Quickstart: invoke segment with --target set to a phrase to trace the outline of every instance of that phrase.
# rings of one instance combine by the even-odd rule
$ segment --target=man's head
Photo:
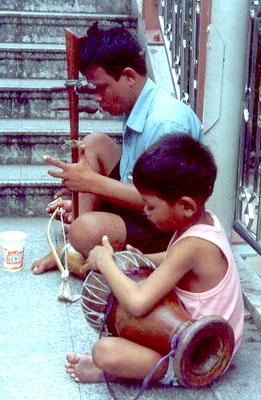
[[[203,207],[206,200],[212,194],[217,172],[217,168],[213,157],[209,150],[203,145],[186,135],[169,134],[163,137],[145,151],[139,158],[134,166],[133,175],[133,180],[134,184],[153,209],[156,197],[156,205],[159,211],[158,206],[163,207],[161,213],[168,212],[170,218],[179,218],[177,210],[185,210],[185,216],[191,217]],[[181,208],[177,208],[174,215],[171,209],[178,204],[183,206]],[[157,200],[157,197],[161,201],[161,205]]]
[[[127,30],[120,27],[116,27],[108,29],[99,29],[96,23],[89,28],[86,36],[80,39],[80,69],[83,75],[85,75],[88,81],[94,84],[96,88],[94,97],[104,110],[109,112],[113,115],[118,115],[131,110],[146,80],[147,71],[146,66],[145,55],[139,44]]]

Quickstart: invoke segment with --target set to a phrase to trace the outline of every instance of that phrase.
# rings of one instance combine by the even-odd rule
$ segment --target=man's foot
[[[68,353],[66,357],[67,361],[65,368],[66,372],[71,375],[71,376],[76,382],[87,383],[91,383],[104,382],[104,378],[103,371],[94,365],[93,360],[91,355],[80,354],[72,353]]]
[[[57,265],[53,255],[51,251],[50,253],[40,259],[35,260],[31,268],[32,268],[32,272],[37,275],[37,274],[41,274],[48,271],[55,269],[57,269]]]

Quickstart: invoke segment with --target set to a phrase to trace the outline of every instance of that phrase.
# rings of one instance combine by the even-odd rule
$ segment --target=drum
[[[107,326],[105,323],[105,310],[107,309],[108,301],[111,291],[105,278],[100,273],[93,271],[89,271],[82,288],[81,301],[84,315],[87,321],[93,328],[99,332],[103,328],[108,334],[109,332]],[[115,252],[113,256],[118,267],[126,273],[132,274],[132,277],[140,271],[141,267],[147,267],[152,272],[155,268],[154,264],[143,255],[127,251]]]
[[[129,314],[117,301],[114,296],[109,302],[110,309],[105,321],[105,315],[108,311],[108,298],[112,295],[106,280],[98,273],[92,272],[87,276],[82,289],[82,305],[84,314],[88,323],[97,330],[106,325],[106,334],[122,337],[154,350],[164,355],[169,353],[175,341],[175,352],[173,358],[173,365],[176,378],[181,385],[188,387],[202,387],[210,384],[222,374],[229,364],[234,350],[234,334],[232,328],[223,318],[216,316],[208,316],[196,321],[192,320],[182,305],[175,293],[171,292],[161,300],[151,312],[144,316],[137,318]],[[115,253],[114,258],[117,265],[126,273],[136,280],[140,281],[148,276],[155,268],[151,262],[142,255],[125,251]]]

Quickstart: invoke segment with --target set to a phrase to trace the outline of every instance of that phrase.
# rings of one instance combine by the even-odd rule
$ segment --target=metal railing
[[[248,46],[248,54],[243,114],[238,173],[238,188],[237,193],[234,229],[261,255],[261,203],[260,199],[261,191],[261,96],[261,85],[260,81],[261,75],[261,0],[252,0],[250,3],[250,16]]]
[[[211,0],[160,0],[158,3],[158,9],[161,26],[172,70],[176,93],[179,99],[189,104],[196,112],[198,116],[202,118],[203,110],[204,85],[205,75],[206,42],[207,40],[207,27],[210,20]]]

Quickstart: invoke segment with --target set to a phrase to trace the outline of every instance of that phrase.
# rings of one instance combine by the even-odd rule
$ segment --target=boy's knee
[[[117,347],[114,342],[116,342],[115,341],[113,337],[107,338],[106,337],[99,339],[94,345],[92,351],[92,355],[94,363],[97,367],[103,370],[107,370],[111,368],[116,361]]]

